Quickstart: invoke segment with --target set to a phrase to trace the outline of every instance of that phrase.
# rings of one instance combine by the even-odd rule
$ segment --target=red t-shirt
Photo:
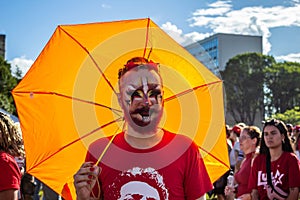
[[[147,197],[147,199],[164,199],[181,200],[183,199],[194,200],[200,197],[213,188],[197,146],[191,140],[184,136],[171,133],[164,130],[164,135],[161,142],[153,147],[148,149],[137,149],[130,146],[124,139],[124,133],[120,133],[114,138],[113,142],[109,147],[100,163],[102,170],[99,176],[99,181],[101,185],[101,194],[106,200],[124,198],[139,199]],[[90,148],[85,161],[96,161],[108,142],[108,139],[102,138],[93,143]]]
[[[251,165],[253,154],[254,153],[250,153],[245,156],[245,160],[243,161],[241,166],[239,170],[236,172],[234,176],[236,181],[238,184],[237,192],[236,196],[238,197],[244,194],[251,193],[251,189],[248,188],[249,177],[251,169]]]
[[[0,151],[0,191],[2,191],[10,189],[14,189],[18,190],[20,187],[21,173],[17,164],[13,156],[9,155],[9,154],[2,151]]]
[[[287,152],[283,152],[283,154],[275,161],[271,161],[271,171],[272,183],[276,191],[280,193],[281,195],[288,196],[289,188],[296,187],[300,187],[300,163],[295,154]],[[266,162],[266,155],[260,153],[254,160],[250,175],[249,181],[249,185],[248,185],[250,189],[257,189],[259,194],[259,199],[283,199],[273,191],[271,187],[267,185]],[[270,191],[270,197],[267,196],[267,190]]]

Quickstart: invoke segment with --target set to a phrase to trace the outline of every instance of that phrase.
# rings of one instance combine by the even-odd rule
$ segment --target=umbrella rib
[[[199,146],[198,147],[198,148],[205,152],[212,157],[218,161],[225,166],[229,168],[229,166],[224,162],[215,156],[205,149]]]
[[[175,95],[169,97],[163,100],[165,101],[169,101],[176,98],[180,96],[182,96],[194,91],[195,90],[199,89],[199,88],[207,86],[221,82],[222,82],[222,80],[218,80],[220,81],[217,81],[206,84],[195,87],[194,88],[183,91]],[[198,146],[201,150],[205,152],[212,157],[218,161],[222,164],[227,167],[230,167],[227,164],[215,156],[210,153],[210,152],[199,146]]]
[[[93,57],[90,53],[88,49],[82,45],[82,44],[66,31],[60,26],[59,27],[59,28],[79,45],[88,55],[89,56],[96,67],[101,74],[102,76],[108,84],[109,86],[115,94],[116,96],[117,94],[117,93],[112,85],[105,75],[104,73],[99,66]]]
[[[149,19],[148,17],[147,24],[146,38],[145,45],[143,55],[143,56],[145,59],[146,49],[148,45],[149,31],[150,17]]]
[[[69,98],[73,100],[79,101],[82,102],[89,104],[91,104],[105,108],[109,109],[110,110],[116,114],[120,117],[121,117],[121,114],[119,114],[123,112],[117,109],[112,108],[108,106],[94,102],[85,100],[79,98],[68,96],[62,94],[56,93],[54,93],[55,95],[64,97]]]
[[[121,117],[121,115],[122,111],[117,109],[112,108],[108,106],[94,102],[85,100],[78,98],[70,96],[69,96],[55,92],[41,92],[35,91],[37,92],[31,92],[25,91],[23,92],[14,92],[17,93],[30,93],[30,96],[34,94],[49,94],[58,96],[70,99],[81,102],[98,106],[109,109],[110,110],[116,114],[120,117]]]
[[[223,81],[221,80],[213,82],[206,84],[204,84],[199,86],[193,87],[195,88],[188,89],[177,94],[169,97],[163,100],[166,102],[179,97],[185,95],[194,91],[202,87],[203,87],[215,84]]]
[[[47,160],[52,157],[66,148],[79,141],[80,141],[85,138],[100,130],[101,129],[106,127],[116,122],[124,120],[123,119],[123,117],[121,117],[117,119],[109,122],[95,129],[73,141],[65,145],[49,156],[44,159],[40,162],[32,167],[30,168],[32,169],[38,166]],[[28,171],[30,170],[29,168]]]

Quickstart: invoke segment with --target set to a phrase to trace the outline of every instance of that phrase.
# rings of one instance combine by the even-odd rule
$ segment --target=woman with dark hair
[[[273,119],[264,123],[264,124],[260,149],[260,153],[254,160],[249,179],[249,187],[252,191],[251,195],[253,199],[279,199],[277,200],[286,199],[298,199],[300,183],[300,163],[293,151],[287,132],[287,126],[280,120]]]

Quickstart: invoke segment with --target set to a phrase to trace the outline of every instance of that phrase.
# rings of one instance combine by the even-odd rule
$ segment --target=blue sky
[[[300,0],[187,0],[183,1],[175,0],[109,0],[46,0],[42,1],[36,0],[18,0],[8,1],[2,0],[0,3],[0,34],[6,34],[6,60],[10,62],[13,66],[18,65],[25,73],[40,53],[47,42],[58,25],[108,21],[128,19],[145,18],[149,17],[157,24],[173,37],[177,41],[184,46],[191,42],[197,41],[216,33],[229,33],[259,35],[263,35],[263,48],[264,54],[272,55],[279,61],[283,60],[300,62]]]

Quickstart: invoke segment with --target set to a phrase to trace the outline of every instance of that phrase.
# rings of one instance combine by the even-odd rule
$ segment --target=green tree
[[[11,92],[11,91],[17,84],[19,80],[15,77],[12,75],[11,68],[10,64],[5,61],[1,56],[0,58],[0,108],[2,108],[11,113],[16,114],[16,110]]]
[[[294,125],[300,124],[300,107],[298,106],[295,107],[295,108],[288,110],[287,110],[283,113],[277,113],[272,115],[272,118],[275,118],[281,120],[287,124],[288,123],[290,123]]]
[[[220,72],[224,83],[226,94],[226,106],[227,110],[232,116],[236,122],[244,122],[247,124],[254,124],[255,119],[258,113],[263,120],[264,118],[264,78],[263,69],[267,67],[272,66],[275,61],[273,57],[264,55],[257,53],[244,53],[246,54],[241,54],[234,57],[229,60],[226,65],[225,70]]]
[[[19,67],[20,66],[16,66],[16,70],[14,74],[14,75],[17,79],[17,82],[20,82],[22,78],[23,74],[23,73]]]
[[[284,113],[288,110],[290,110],[297,106],[300,106],[300,83],[299,79],[300,75],[300,63],[292,62],[284,62],[280,63],[275,63],[271,66],[264,69],[265,76],[266,94],[266,103],[267,115],[270,116],[275,113]]]

